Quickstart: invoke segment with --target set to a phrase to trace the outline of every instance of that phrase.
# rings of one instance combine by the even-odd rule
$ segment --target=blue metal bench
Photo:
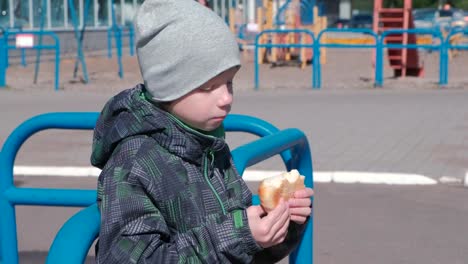
[[[18,263],[18,255],[15,210],[15,205],[72,206],[87,207],[73,216],[62,226],[50,248],[46,263],[83,263],[92,244],[98,235],[100,215],[96,205],[96,190],[26,188],[16,188],[13,183],[13,166],[16,155],[22,144],[31,136],[37,132],[47,129],[93,129],[99,113],[50,113],[34,117],[20,125],[7,139],[0,153],[0,210],[2,214],[0,221],[0,263]],[[280,131],[269,123],[254,117],[239,115],[229,115],[224,124],[227,131],[240,131],[254,134],[262,138],[237,148],[232,151],[234,161],[241,175],[247,166],[248,167],[275,155],[280,153],[287,170],[297,168],[306,178],[306,185],[313,188],[312,165],[310,150],[306,136],[299,129],[288,129]],[[300,245],[290,256],[290,263],[312,263],[313,250],[312,235],[313,217],[307,225],[304,236]],[[258,197],[254,196],[254,203],[258,205]]]

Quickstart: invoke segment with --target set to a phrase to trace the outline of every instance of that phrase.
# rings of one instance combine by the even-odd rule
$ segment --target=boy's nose
[[[220,95],[219,106],[222,107],[227,106],[232,104],[233,100],[233,95],[232,91],[228,85],[222,85],[224,86],[220,89],[221,94]]]

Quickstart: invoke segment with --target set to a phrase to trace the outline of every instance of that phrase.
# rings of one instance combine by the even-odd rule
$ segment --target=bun
[[[300,175],[298,171],[294,169],[289,172],[285,172],[279,175],[267,178],[261,181],[258,191],[259,198],[262,206],[266,212],[272,211],[278,204],[281,197],[286,201],[293,196],[295,191],[305,188],[304,182],[305,176]]]

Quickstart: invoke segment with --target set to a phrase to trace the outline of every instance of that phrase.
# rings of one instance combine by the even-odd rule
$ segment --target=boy
[[[213,12],[192,0],[146,0],[139,9],[135,21],[137,36],[137,52],[144,83],[118,94],[106,104],[96,125],[93,142],[92,164],[102,169],[98,184],[98,203],[101,214],[101,225],[96,257],[98,263],[230,263],[275,262],[286,256],[297,244],[311,211],[310,205],[311,189],[305,189],[295,194],[296,199],[281,203],[276,209],[266,215],[261,206],[251,206],[251,193],[234,167],[229,149],[223,138],[222,122],[230,110],[233,99],[232,81],[240,66],[238,46],[224,22]]]

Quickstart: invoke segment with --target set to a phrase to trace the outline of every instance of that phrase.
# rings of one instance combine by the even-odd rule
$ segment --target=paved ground
[[[310,90],[310,68],[304,71],[291,68],[276,68],[262,67],[262,85],[259,91],[253,91],[252,65],[247,61],[236,79],[236,101],[232,112],[253,115],[269,121],[281,128],[296,127],[304,131],[309,139],[313,154],[314,169],[319,171],[393,172],[422,174],[435,179],[446,176],[462,179],[468,169],[468,78],[461,69],[467,66],[468,58],[465,53],[455,59],[451,68],[452,84],[444,89],[436,87],[437,69],[434,56],[428,55],[426,77],[422,79],[395,80],[390,78],[391,73],[387,68],[385,88],[381,89],[372,88],[371,56],[365,57],[359,52],[354,53],[330,52],[328,64],[324,66],[324,87],[319,91]],[[465,226],[468,221],[468,190],[460,185],[409,186],[317,184],[315,206],[315,263],[465,263],[468,258],[468,233]],[[45,77],[35,86],[31,85],[31,66],[25,69],[14,66],[9,70],[9,89],[0,91],[0,145],[13,129],[26,119],[37,114],[54,111],[99,111],[111,95],[137,81],[139,75],[133,58],[126,58],[126,77],[122,82],[116,76],[114,62],[98,57],[91,57],[87,62],[93,78],[88,86],[70,80],[72,63],[63,62],[63,90],[53,93],[50,78]],[[91,131],[67,131],[51,130],[38,133],[25,143],[17,157],[16,165],[42,165],[89,166]],[[78,209],[27,207],[22,206],[17,209],[18,232],[21,263],[42,263],[48,248],[59,226]],[[16,176],[16,185],[67,188],[95,188],[95,178],[24,177]],[[278,157],[254,166],[259,169],[282,169]],[[227,140],[234,147],[253,139],[233,133]],[[44,72],[50,66],[44,65]]]

